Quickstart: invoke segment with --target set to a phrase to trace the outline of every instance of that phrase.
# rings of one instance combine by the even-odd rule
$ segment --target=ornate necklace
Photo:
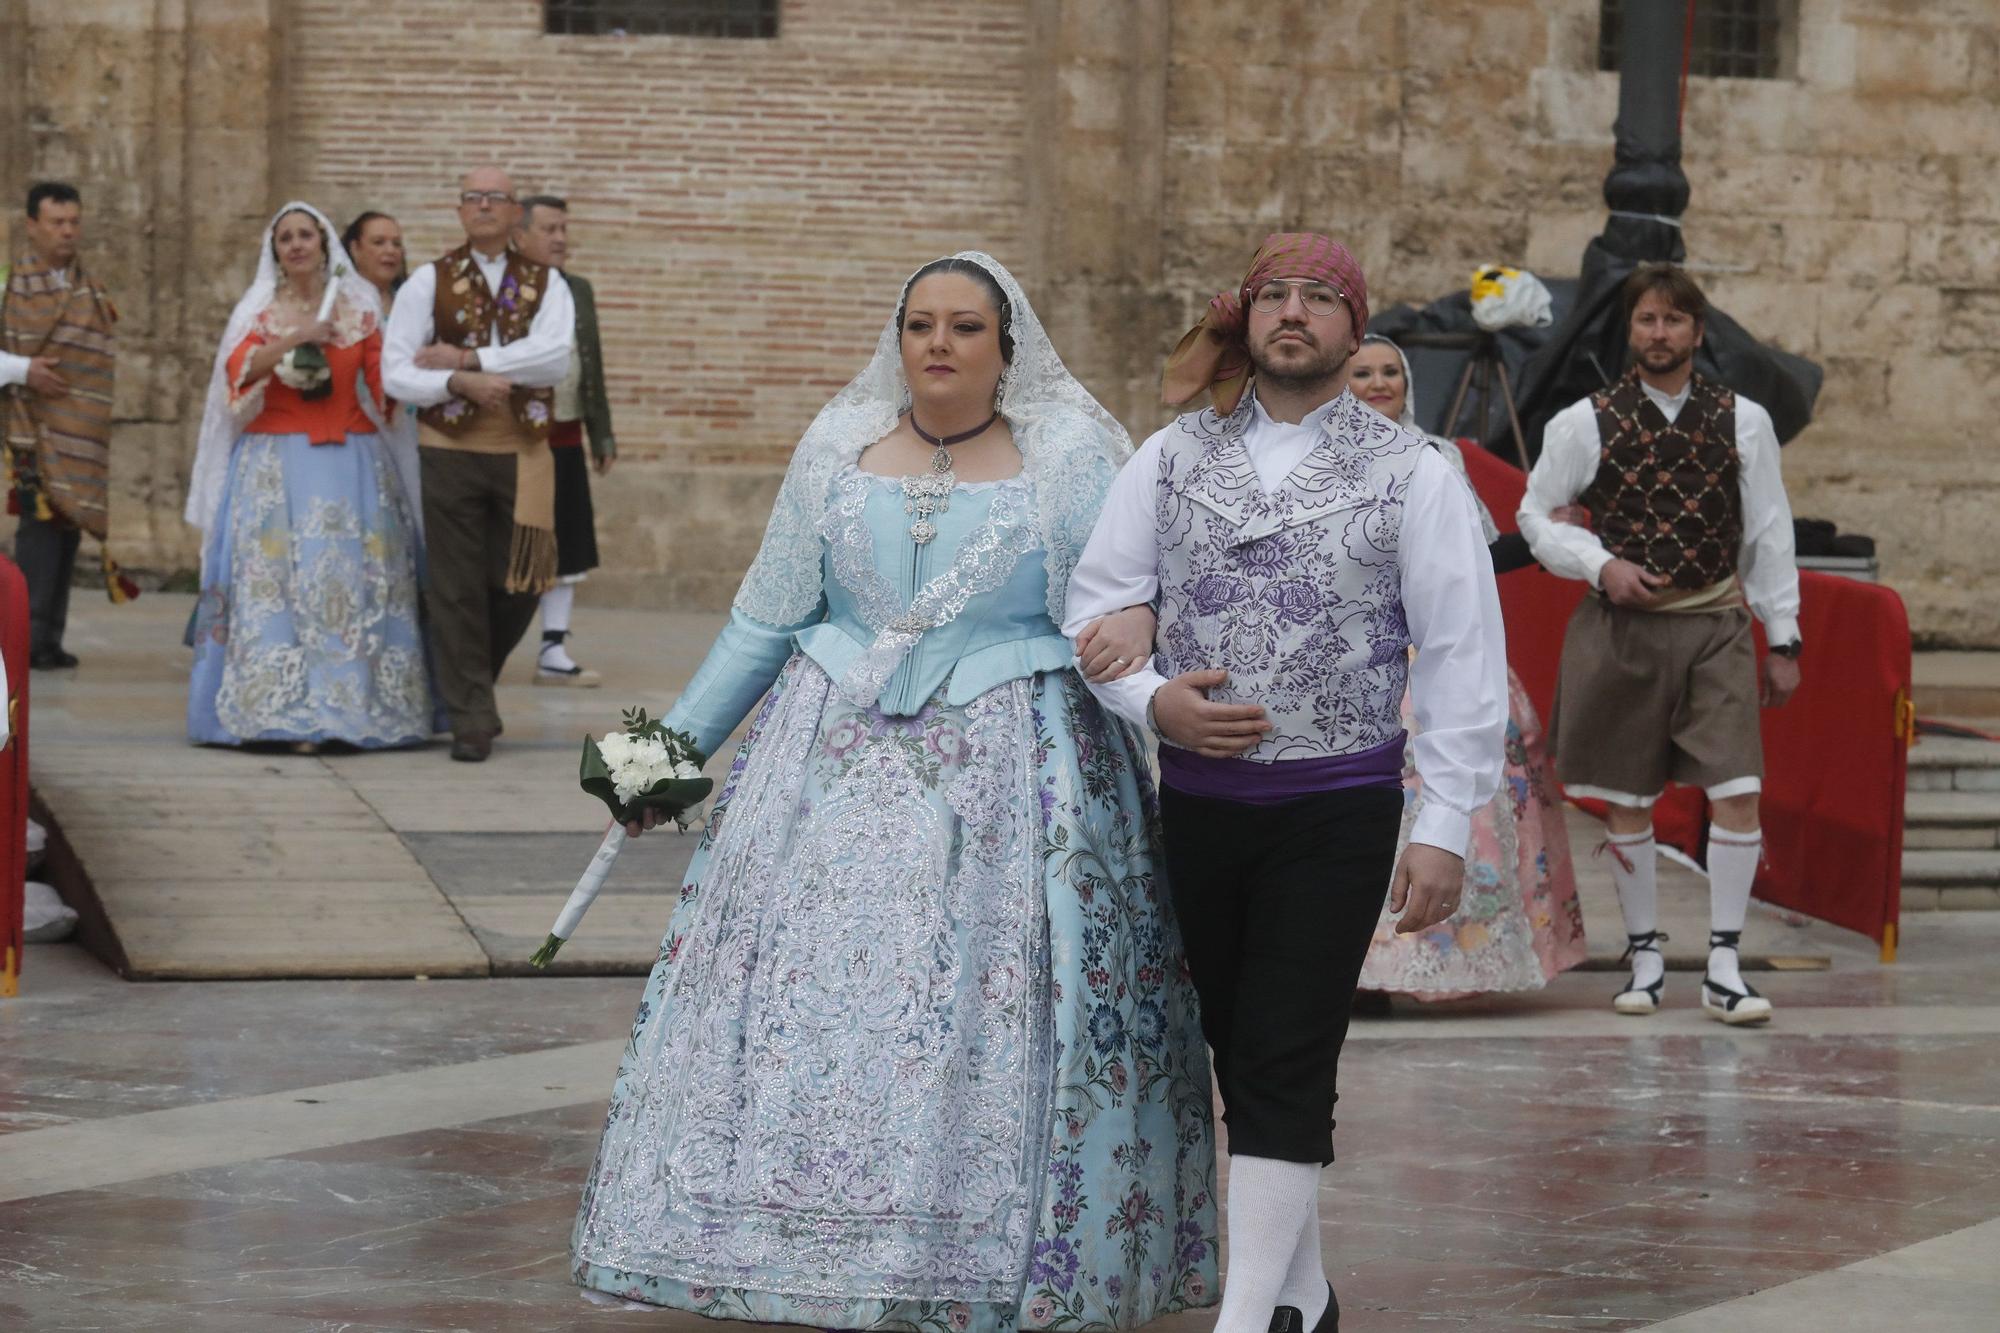
[[[999,419],[997,410],[979,427],[947,437],[935,436],[924,430],[911,412],[910,423],[915,433],[933,448],[930,473],[902,478],[906,514],[915,516],[909,532],[914,543],[920,546],[932,541],[937,535],[937,528],[931,517],[935,514],[948,511],[950,495],[957,482],[949,447],[969,440],[985,432]]]

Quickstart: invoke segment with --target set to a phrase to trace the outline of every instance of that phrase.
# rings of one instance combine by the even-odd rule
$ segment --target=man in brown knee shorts
[[[1558,777],[1569,794],[1607,801],[1609,840],[1634,973],[1613,1004],[1619,1013],[1647,1015],[1659,1008],[1665,969],[1658,945],[1652,806],[1669,781],[1701,786],[1710,798],[1710,953],[1701,995],[1704,1011],[1731,1025],[1769,1021],[1772,1006],[1741,979],[1737,950],[1762,844],[1758,811],[1762,766],[1757,707],[1784,705],[1799,682],[1799,597],[1791,517],[1780,474],[1778,441],[1766,409],[1692,370],[1708,307],[1700,287],[1676,265],[1647,264],[1634,271],[1622,290],[1633,365],[1620,380],[1552,417],[1519,511],[1520,529],[1544,567],[1593,585],[1566,630],[1552,731]],[[1752,613],[1763,623],[1772,649],[1759,678],[1750,626]],[[1552,511],[1575,502],[1589,511],[1592,529],[1552,521]]]

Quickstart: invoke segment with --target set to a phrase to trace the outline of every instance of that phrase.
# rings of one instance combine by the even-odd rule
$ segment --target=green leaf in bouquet
[[[294,372],[308,376],[323,372],[327,377],[308,388],[300,391],[301,397],[309,401],[323,399],[331,395],[333,388],[329,364],[323,350],[318,344],[306,343],[298,346],[290,354]]]

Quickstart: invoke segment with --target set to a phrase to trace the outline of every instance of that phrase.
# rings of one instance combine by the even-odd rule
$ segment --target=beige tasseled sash
[[[532,434],[509,414],[480,409],[457,436],[448,436],[424,423],[418,425],[421,446],[477,453],[514,455],[517,464],[512,537],[505,588],[508,592],[541,594],[554,584],[557,577],[557,550],[555,532],[555,467],[553,454],[546,439]]]

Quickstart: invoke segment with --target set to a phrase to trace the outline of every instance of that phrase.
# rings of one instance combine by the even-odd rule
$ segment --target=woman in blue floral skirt
[[[716,801],[640,1006],[574,1234],[576,1279],[598,1293],[725,1318],[868,1329],[1130,1328],[1216,1298],[1214,1157],[1207,1058],[1157,862],[1154,798],[1136,734],[1098,709],[1059,630],[1068,578],[1130,439],[1064,368],[1014,279],[990,257],[968,252],[919,269],[868,367],[823,409],[800,443],[730,622],[666,721],[711,755],[758,705]]]

